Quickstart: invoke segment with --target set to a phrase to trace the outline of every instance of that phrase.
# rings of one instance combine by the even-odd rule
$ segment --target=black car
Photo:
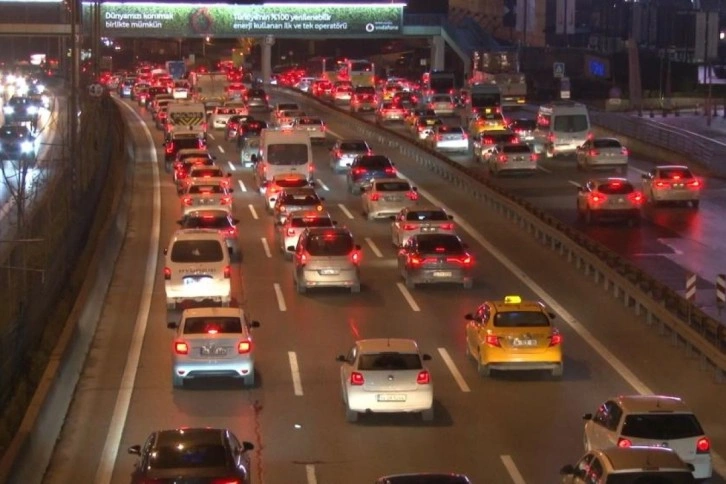
[[[362,186],[374,178],[397,178],[397,172],[392,161],[387,156],[379,155],[360,155],[354,159],[347,176],[347,180],[348,190],[352,193],[360,193]]]
[[[3,107],[3,112],[6,123],[29,122],[35,124],[38,118],[40,110],[40,107],[37,101],[27,96],[12,96]]]
[[[376,484],[472,484],[468,477],[462,474],[457,474],[449,473],[445,474],[431,473],[418,473],[416,474],[400,474],[381,477],[376,480]]]
[[[163,145],[165,149],[165,163],[171,163],[176,157],[177,152],[182,149],[202,149],[206,147],[206,143],[204,139],[195,134],[176,134],[164,141]]]
[[[209,428],[182,428],[171,430],[164,430],[153,432],[143,445],[134,445],[128,448],[128,453],[138,455],[139,461],[132,475],[132,482],[136,484],[151,482],[158,484],[170,484],[184,482],[193,482],[197,484],[210,484],[218,482],[248,484],[252,483],[249,451],[255,448],[252,443],[245,441],[241,442],[230,430]]]
[[[262,129],[266,129],[268,127],[268,123],[266,121],[254,119],[251,119],[247,121],[240,124],[237,138],[238,142],[237,144],[239,149],[241,149],[243,145],[246,138],[259,137],[261,133]]]
[[[30,131],[27,126],[16,124],[6,124],[0,128],[0,160],[34,160],[36,153],[36,142],[35,138]]]
[[[249,109],[269,110],[269,97],[263,89],[256,88],[252,88],[247,91],[245,95],[245,101]]]
[[[157,86],[153,86],[148,88],[146,100],[146,107],[148,108],[155,98],[156,96],[169,94],[169,93],[166,87]]]
[[[225,133],[225,140],[229,141],[237,138],[239,134],[240,128],[242,124],[254,119],[252,115],[246,114],[248,115],[234,115],[229,118],[226,124]]]

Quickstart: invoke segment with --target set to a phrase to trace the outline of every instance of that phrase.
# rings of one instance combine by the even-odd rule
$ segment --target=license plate
[[[335,275],[339,274],[339,271],[334,269],[324,269],[319,271],[321,275]]]
[[[385,201],[391,202],[395,202],[403,200],[401,199],[403,198],[396,196],[387,196],[386,198],[385,196]]]
[[[207,276],[189,276],[191,277],[187,277],[183,278],[183,284],[186,285],[195,285],[204,283],[209,281],[211,278]]]
[[[450,277],[452,276],[452,272],[448,271],[434,271],[433,274],[434,277]]]
[[[220,347],[213,348],[207,347],[202,347],[200,350],[200,354],[203,356],[212,356],[210,355],[219,356],[224,356],[228,353],[227,352],[226,348]]]
[[[378,394],[377,399],[380,402],[405,402],[407,398],[406,394]]]
[[[672,184],[673,188],[677,188],[678,189],[682,188],[685,186],[682,184]]]
[[[517,161],[523,161],[524,158],[520,156],[519,156],[514,159]]]
[[[421,231],[424,232],[433,232],[437,231],[437,228],[435,227],[422,227]]]
[[[512,341],[512,345],[516,347],[531,347],[536,346],[537,342],[535,339],[524,339],[514,338]]]

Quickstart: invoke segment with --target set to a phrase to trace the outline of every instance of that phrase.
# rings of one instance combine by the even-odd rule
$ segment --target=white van
[[[277,175],[294,173],[304,175],[312,184],[314,165],[310,136],[307,131],[288,129],[283,130],[263,129],[260,136],[259,154],[256,161],[253,158],[255,178],[261,193],[265,192],[267,183]]]
[[[177,100],[168,104],[166,130],[168,135],[186,133],[192,133],[201,136],[206,137],[207,133],[207,118],[204,103]]]
[[[574,154],[579,146],[583,145],[592,135],[590,120],[587,107],[583,104],[570,101],[556,101],[540,107],[537,116],[537,123],[533,134],[534,138],[533,144],[537,153],[544,153],[550,158],[562,154]]]

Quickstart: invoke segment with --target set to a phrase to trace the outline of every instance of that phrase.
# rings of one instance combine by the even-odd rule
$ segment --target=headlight
[[[37,106],[29,106],[27,109],[27,113],[33,115],[38,114],[39,109],[38,108]]]
[[[38,94],[42,94],[45,90],[45,86],[41,84],[37,84],[36,87],[36,91],[37,89]]]
[[[14,112],[14,108],[11,106],[5,106],[3,109],[4,113],[7,114],[13,114]]]
[[[32,142],[30,141],[23,141],[21,145],[21,149],[22,153],[29,153],[33,152],[34,146]]]

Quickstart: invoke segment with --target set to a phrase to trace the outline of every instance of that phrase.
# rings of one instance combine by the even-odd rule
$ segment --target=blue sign
[[[553,74],[555,78],[561,78],[565,76],[565,64],[561,62],[557,62],[553,63]]]

